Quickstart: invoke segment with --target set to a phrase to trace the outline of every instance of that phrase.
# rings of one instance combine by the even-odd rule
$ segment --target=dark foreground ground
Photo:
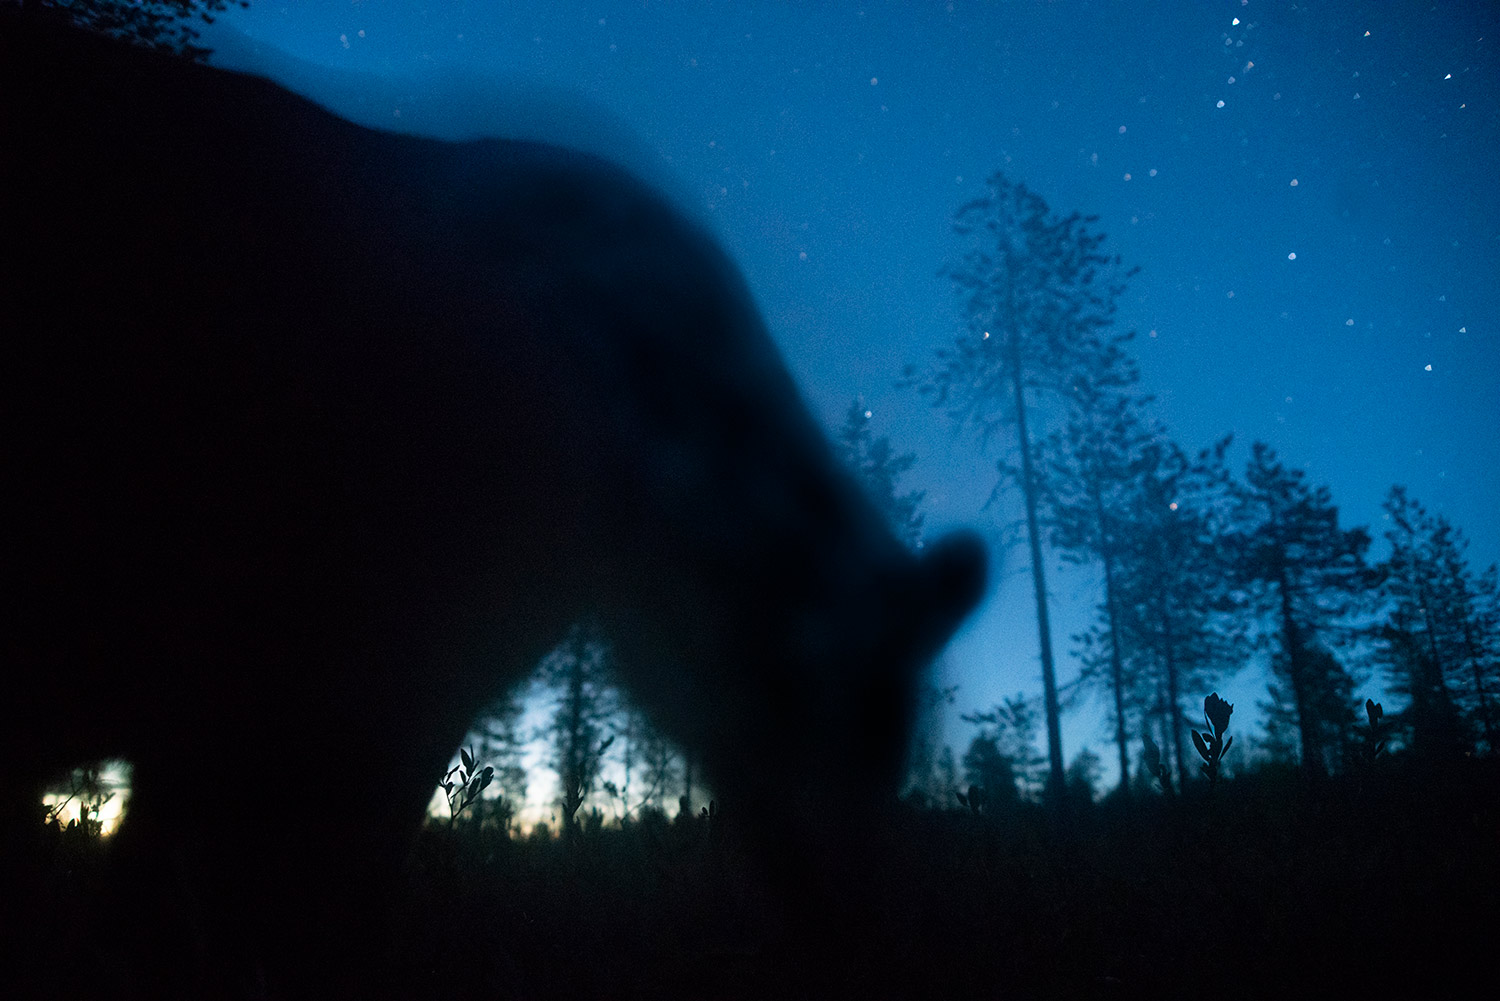
[[[992,818],[958,812],[904,811],[864,838],[879,864],[840,876],[842,890],[772,891],[744,847],[733,817],[605,828],[567,840],[510,840],[492,829],[433,829],[422,834],[390,919],[389,972],[381,980],[392,996],[444,998],[1137,998],[1493,997],[1500,944],[1500,770],[1493,761],[1463,761],[1441,772],[1397,762],[1360,782],[1338,779],[1314,793],[1288,772],[1265,771],[1175,800],[1156,795],[1077,809],[1061,822],[1024,803]],[[98,849],[63,844],[57,854],[57,899],[86,907]],[[77,941],[60,952],[59,997],[70,996],[66,956],[88,951]],[[61,937],[73,923],[51,915]]]

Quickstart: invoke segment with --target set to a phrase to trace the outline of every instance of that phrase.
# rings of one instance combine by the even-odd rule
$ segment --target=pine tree
[[[558,778],[559,798],[564,836],[575,833],[577,812],[591,793],[598,778],[604,754],[615,738],[605,735],[606,724],[614,710],[616,696],[611,685],[608,651],[591,627],[579,625],[572,628],[563,643],[543,660],[540,671],[543,680],[555,693],[554,711],[548,728],[552,743],[552,767]]]
[[[1400,486],[1393,486],[1384,504],[1391,554],[1380,567],[1388,617],[1377,629],[1378,660],[1385,669],[1391,689],[1410,698],[1409,706],[1395,718],[1409,727],[1414,752],[1443,758],[1478,739],[1493,748],[1496,724],[1494,694],[1500,666],[1493,618],[1486,613],[1486,591],[1493,593],[1493,569],[1477,579],[1470,570],[1464,554],[1468,544],[1462,532],[1441,515],[1432,515]]]
[[[1153,721],[1161,747],[1181,786],[1197,773],[1194,756],[1184,752],[1183,730],[1200,722],[1195,697],[1214,688],[1226,672],[1236,670],[1248,657],[1248,643],[1242,622],[1234,615],[1225,582],[1226,560],[1220,543],[1225,517],[1224,456],[1231,440],[1227,438],[1192,459],[1177,444],[1158,439],[1147,443],[1138,457],[1131,492],[1122,500],[1122,539],[1117,548],[1117,603],[1129,698],[1146,718]]]
[[[1447,681],[1458,667],[1446,597],[1439,549],[1452,549],[1451,533],[1446,523],[1439,525],[1420,504],[1408,497],[1404,487],[1392,486],[1384,505],[1391,554],[1380,566],[1383,594],[1389,605],[1386,621],[1377,629],[1379,659],[1386,670],[1390,690],[1410,698],[1406,711],[1392,716],[1410,729],[1412,751],[1425,757],[1443,757],[1453,752],[1460,743],[1458,715]]]
[[[1010,759],[1001,751],[993,734],[979,733],[974,736],[961,760],[965,783],[972,798],[976,786],[983,792],[979,794],[979,804],[991,811],[1002,809],[1017,802],[1019,798],[1016,776]]]
[[[855,474],[865,488],[868,497],[885,517],[893,532],[910,548],[920,548],[924,516],[919,509],[924,491],[898,492],[900,478],[914,466],[916,456],[912,453],[896,454],[888,436],[874,436],[870,423],[874,414],[857,397],[851,405],[839,437],[840,452],[845,466]]]
[[[1500,691],[1500,568],[1492,564],[1478,577],[1473,579],[1473,601],[1468,613],[1462,620],[1463,655],[1467,666],[1462,702],[1468,715],[1482,736],[1485,751],[1494,755],[1500,735],[1500,707],[1496,701]]]
[[[1127,707],[1134,679],[1127,677],[1123,616],[1119,577],[1122,547],[1140,456],[1157,431],[1139,413],[1143,402],[1124,392],[1137,380],[1134,367],[1113,344],[1096,359],[1096,370],[1076,373],[1070,389],[1070,411],[1066,430],[1051,436],[1045,449],[1048,459],[1042,493],[1044,517],[1051,530],[1051,543],[1073,561],[1096,560],[1102,571],[1103,599],[1097,624],[1075,639],[1079,644],[1083,684],[1107,692],[1111,699],[1120,771],[1120,789],[1128,791],[1129,772]]]
[[[1103,238],[1089,229],[1097,219],[1080,215],[1054,216],[1040,195],[998,173],[989,178],[987,194],[961,207],[955,215],[954,230],[973,241],[960,262],[946,269],[963,301],[968,330],[951,348],[939,351],[935,367],[923,377],[908,365],[905,381],[951,418],[976,431],[984,445],[1002,428],[1013,428],[1018,467],[1002,460],[994,498],[1006,482],[1018,482],[1022,493],[1033,580],[1048,743],[1048,788],[1060,803],[1065,777],[1060,725],[1060,707],[1051,636],[1039,514],[1041,486],[1036,443],[1028,426],[1034,406],[1046,396],[1058,401],[1079,371],[1088,371],[1103,352],[1125,274],[1116,258],[1100,251]]]
[[[1038,724],[1035,702],[1019,692],[1015,697],[1006,698],[987,712],[978,712],[962,715],[961,719],[980,728],[975,741],[992,746],[998,756],[1006,761],[1015,787],[1024,799],[1034,799],[1046,793],[1050,774],[1048,758],[1038,753],[1036,746]],[[965,755],[965,768],[969,767],[969,755]],[[974,742],[969,751],[974,753]]]
[[[1238,582],[1247,587],[1252,605],[1275,621],[1272,671],[1279,684],[1274,687],[1273,701],[1295,713],[1303,769],[1311,779],[1320,779],[1338,764],[1342,735],[1352,732],[1355,717],[1352,702],[1353,679],[1326,647],[1326,641],[1343,637],[1346,619],[1356,608],[1372,581],[1363,558],[1371,542],[1364,528],[1343,529],[1338,526],[1338,512],[1326,487],[1308,487],[1303,472],[1282,466],[1269,446],[1256,442],[1242,482],[1232,483],[1235,506],[1232,536]]]
[[[1087,806],[1094,802],[1098,784],[1102,771],[1102,764],[1099,755],[1085,745],[1067,767],[1067,787],[1070,800],[1078,805]]]
[[[195,44],[199,34],[192,25],[196,19],[211,24],[215,15],[231,5],[247,8],[248,0],[65,0],[22,0],[22,12],[33,18],[53,18],[96,32],[198,60],[206,58],[211,51]]]

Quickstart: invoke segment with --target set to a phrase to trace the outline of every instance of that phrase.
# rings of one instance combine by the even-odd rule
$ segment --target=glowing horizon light
[[[133,764],[121,759],[111,759],[100,763],[97,770],[99,791],[107,797],[96,805],[97,811],[95,818],[100,825],[100,837],[109,837],[116,832],[128,811],[133,773]],[[57,818],[62,828],[67,828],[71,823],[81,820],[81,801],[78,793],[54,790],[43,795],[41,802],[48,809],[58,808]]]

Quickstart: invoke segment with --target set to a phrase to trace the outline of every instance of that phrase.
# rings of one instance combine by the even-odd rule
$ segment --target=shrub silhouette
[[[1204,700],[1204,716],[1207,729],[1203,731],[1191,730],[1194,745],[1203,760],[1200,766],[1201,771],[1209,778],[1211,789],[1217,786],[1222,758],[1233,743],[1233,737],[1225,737],[1234,706],[1220,698],[1217,693],[1212,693]]]
[[[1367,698],[1365,705],[1368,722],[1368,728],[1364,735],[1361,755],[1365,765],[1370,765],[1385,752],[1386,744],[1382,705]]]
[[[1168,767],[1162,756],[1160,749],[1151,736],[1149,732],[1143,732],[1143,760],[1145,773],[1155,779],[1164,793],[1171,795],[1173,791]]]
[[[440,782],[448,803],[450,828],[456,821],[458,816],[464,809],[477,802],[481,794],[491,783],[494,777],[494,767],[488,766],[479,769],[471,748],[460,749],[460,763],[449,770]]]

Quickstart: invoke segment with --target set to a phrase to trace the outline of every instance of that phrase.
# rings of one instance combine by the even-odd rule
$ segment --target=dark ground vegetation
[[[1187,997],[1233,998],[1486,996],[1500,874],[1500,761],[1470,758],[1440,769],[1397,756],[1314,788],[1292,769],[1270,766],[1172,797],[1137,789],[1134,797],[1074,806],[1062,820],[1024,801],[990,817],[956,810],[898,809],[858,853],[881,861],[863,874],[843,873],[835,886],[765,875],[731,809],[710,819],[649,815],[628,827],[582,827],[569,837],[510,838],[496,828],[463,824],[423,830],[391,907],[380,982],[395,998]],[[59,996],[81,995],[111,979],[111,931],[96,904],[107,883],[109,843],[64,832],[56,835],[37,918]]]

